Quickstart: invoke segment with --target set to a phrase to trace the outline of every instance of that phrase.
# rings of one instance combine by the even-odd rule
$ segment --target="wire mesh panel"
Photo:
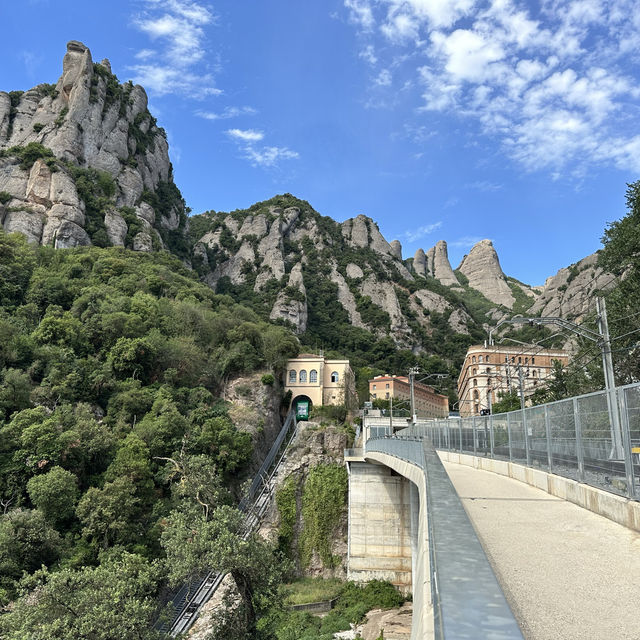
[[[556,402],[548,405],[549,426],[552,467],[554,473],[578,480],[578,470],[574,408],[572,399]]]
[[[483,416],[475,418],[475,425],[476,447],[477,455],[489,457],[491,456],[491,437],[489,420],[487,416]]]
[[[640,385],[623,389],[624,399],[625,420],[623,420],[623,428],[628,428],[629,437],[629,441],[631,449],[631,457],[633,465],[633,474],[636,486],[636,497],[640,496],[640,457]]]
[[[547,449],[548,445],[547,438],[545,416],[545,410],[543,406],[539,406],[526,409],[526,424],[529,435],[529,447],[531,466],[548,469],[548,454]]]
[[[494,449],[494,457],[508,460],[510,459],[509,446],[509,441],[508,420],[506,414],[497,414],[492,417],[493,427]]]
[[[527,461],[527,445],[525,439],[525,431],[522,416],[522,410],[510,412],[509,417],[509,430],[511,438],[511,460],[525,465]]]
[[[627,491],[623,458],[619,460],[613,448],[612,425],[612,412],[618,411],[617,403],[614,398],[610,408],[608,394],[600,393],[577,398],[575,402],[577,409],[577,420],[580,427],[580,445],[584,467],[584,476],[583,481],[591,485],[621,494],[626,495]]]

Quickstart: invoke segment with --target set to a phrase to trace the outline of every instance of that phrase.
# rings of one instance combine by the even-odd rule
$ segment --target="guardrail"
[[[538,468],[636,500],[640,499],[640,383],[617,388],[611,392],[601,391],[508,413],[464,418],[452,418],[420,422],[400,432],[405,435],[429,436],[436,448],[505,460]]]
[[[366,443],[366,453],[375,452],[387,454],[411,463],[422,469],[425,475],[427,495],[427,515],[432,599],[434,611],[434,635],[436,640],[486,639],[499,640],[522,640],[523,636],[461,502],[431,442],[425,436],[390,436],[371,440]]]
[[[275,477],[297,432],[297,423],[294,410],[291,409],[277,437],[248,490],[246,495],[239,504],[239,509],[245,513],[245,519],[242,537],[246,540],[251,533],[255,531],[269,505]],[[185,585],[172,596],[171,600],[175,614],[168,620],[159,620],[154,627],[157,631],[163,631],[174,637],[189,630],[194,623],[202,608],[219,587],[226,573],[211,571],[210,573]]]

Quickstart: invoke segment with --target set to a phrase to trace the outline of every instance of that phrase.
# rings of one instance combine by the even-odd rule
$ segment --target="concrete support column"
[[[409,483],[410,499],[411,533],[411,547],[412,569],[412,593],[414,593],[416,587],[415,583],[417,574],[417,565],[419,554],[420,509],[420,499],[417,487],[411,482]]]

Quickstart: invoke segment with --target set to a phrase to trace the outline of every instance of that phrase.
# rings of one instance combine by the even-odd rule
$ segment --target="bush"
[[[263,385],[266,385],[271,386],[274,384],[275,380],[274,376],[272,374],[268,373],[269,374],[265,374],[261,377],[261,381]]]
[[[5,204],[10,201],[13,197],[11,194],[5,191],[0,191],[0,204]]]

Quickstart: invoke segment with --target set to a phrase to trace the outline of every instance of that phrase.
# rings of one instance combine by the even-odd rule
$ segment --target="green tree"
[[[76,505],[78,498],[77,478],[74,474],[59,467],[54,467],[46,473],[32,478],[27,482],[27,490],[30,499],[36,508],[42,512],[47,520],[55,526],[67,520],[74,515]]]
[[[27,373],[13,368],[0,372],[0,417],[4,411],[4,416],[9,417],[15,412],[26,408],[30,406],[30,395],[32,384],[30,377]]]
[[[59,534],[47,523],[43,514],[37,510],[15,509],[0,517],[0,580],[6,584],[21,577],[23,571],[33,572],[42,565],[49,565],[57,559],[61,551],[62,545]]]
[[[638,342],[638,320],[640,316],[640,180],[628,185],[626,199],[628,212],[623,218],[610,224],[605,231],[602,240],[603,248],[599,255],[599,265],[621,279],[616,287],[610,290],[606,297],[612,343],[614,351],[614,364],[618,383],[628,383],[640,380],[640,362]]]
[[[152,619],[156,606],[155,596],[161,573],[158,563],[151,563],[137,555],[126,553],[106,555],[99,567],[87,567],[77,571],[66,569],[53,573],[43,570],[23,581],[24,595],[15,602],[9,612],[0,617],[0,635],[6,640],[82,640],[154,640],[167,637],[152,628]]]

